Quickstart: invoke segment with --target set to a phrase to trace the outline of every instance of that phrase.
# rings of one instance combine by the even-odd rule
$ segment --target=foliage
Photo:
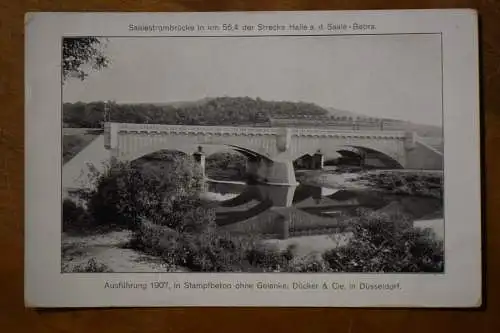
[[[90,70],[101,70],[109,65],[109,60],[107,56],[105,56],[101,48],[103,44],[103,40],[96,37],[64,37],[62,45],[62,71],[63,79],[66,79],[70,77],[75,77],[83,80],[87,77]]]
[[[174,157],[172,162],[168,163],[155,162],[139,163],[117,163],[111,166],[97,181],[96,190],[90,194],[88,205],[89,212],[97,223],[120,226],[135,229],[143,218],[175,228],[181,228],[182,215],[199,204],[198,193],[202,185],[202,175],[200,170],[190,158],[182,157]]]
[[[412,222],[401,216],[384,214],[361,210],[358,220],[353,221],[353,235],[348,244],[325,252],[323,257],[334,272],[442,272],[444,268],[444,245],[442,241],[437,239],[431,229],[420,229],[413,227]]]
[[[297,256],[295,252],[295,245],[290,245],[282,251],[275,246],[261,244],[250,249],[247,253],[247,258],[250,263],[251,264],[258,267],[265,272],[329,272],[330,268],[328,264],[319,253],[312,253],[308,255]]]
[[[364,181],[369,185],[375,188],[381,189],[389,193],[414,195],[429,196],[437,198],[442,198],[443,194],[443,175],[435,173],[424,173],[402,172],[392,172],[388,171],[386,172],[367,173],[361,176],[357,179]]]
[[[253,248],[248,251],[247,255],[247,259],[251,265],[254,265],[263,269],[263,271],[286,271],[290,261],[293,259],[293,248],[289,247],[285,250],[279,250],[276,246],[268,245],[261,245]]]
[[[67,232],[78,231],[87,229],[92,226],[92,220],[85,208],[76,204],[75,202],[69,199],[64,199],[62,206],[62,221],[62,231]]]
[[[226,169],[230,167],[239,168],[246,168],[246,158],[243,154],[228,152],[218,152],[220,153],[215,153],[207,157],[206,162],[206,167],[215,168]]]
[[[185,267],[193,271],[205,271],[209,272],[228,271],[238,271],[243,259],[243,254],[246,252],[244,246],[245,242],[232,237],[227,234],[219,232],[208,222],[203,230],[188,232],[179,232],[167,227],[150,223],[143,223],[139,229],[135,232],[135,236],[131,243],[132,247],[152,255],[160,256],[167,264]]]
[[[63,103],[63,122],[65,127],[80,128],[98,128],[102,127],[102,123],[104,120],[104,116],[105,102],[93,102],[89,103],[77,102],[75,103]]]
[[[289,261],[286,270],[288,272],[331,272],[331,269],[329,265],[322,256],[315,253],[308,255],[304,256],[296,257]]]
[[[337,126],[348,129],[373,129],[413,131],[422,136],[442,137],[442,127],[428,125],[424,125],[387,119],[383,120],[383,126],[380,118],[366,118],[341,115],[312,103],[280,101],[266,101],[259,98],[254,99],[249,97],[214,97],[191,102],[156,104],[149,103],[119,104],[112,102],[108,103],[110,120],[115,122],[130,123],[147,123],[181,125],[234,126],[285,127]],[[79,102],[73,103],[63,103],[63,117],[66,127],[73,127],[98,128],[104,120],[104,101],[96,101],[88,103]]]
[[[177,259],[180,265],[187,267],[194,271],[208,271],[212,272],[225,271],[232,271],[237,270],[243,259],[243,252],[241,248],[241,244],[237,241],[233,239],[227,234],[213,231],[196,234],[185,234],[181,239],[183,251],[178,255]]]
[[[277,246],[267,245],[259,245],[247,251],[247,260],[253,265],[266,272],[407,272],[443,272],[444,266],[444,246],[443,241],[439,240],[431,229],[421,229],[413,227],[411,220],[400,214],[382,214],[370,210],[360,209],[357,216],[350,221],[352,225],[352,234],[346,244],[326,251],[322,253],[313,253],[299,257],[293,247],[289,247],[281,251]]]
[[[243,155],[239,153],[225,152],[219,152],[211,155],[206,158],[206,163],[205,167],[206,173],[210,178],[220,180],[241,180],[245,178],[247,158]]]
[[[68,270],[74,273],[106,273],[113,272],[107,265],[99,262],[94,258],[90,258],[87,263],[83,264],[77,265]],[[68,269],[63,267],[63,271],[67,271]]]
[[[290,246],[282,251],[278,246],[259,244],[249,238],[237,238],[221,232],[213,225],[206,224],[204,229],[191,232],[180,232],[168,227],[144,222],[135,234],[132,246],[149,254],[160,256],[170,265],[181,266],[193,271],[241,271],[256,270],[264,272],[442,272],[444,267],[443,242],[437,239],[430,229],[421,230],[413,227],[410,221],[399,215],[379,214],[361,210],[359,217],[353,220],[352,236],[348,243],[320,254],[315,253],[304,256],[297,256],[294,247]]]
[[[324,116],[328,115],[328,111],[312,103],[298,103],[282,101],[265,101],[258,98],[254,99],[247,97],[220,97],[211,99],[207,99],[197,103],[167,104],[125,104],[109,103],[110,120],[115,122],[132,123],[145,123],[191,125],[251,126],[253,125],[270,126],[270,119],[277,115],[287,115],[291,117],[295,115],[305,115]],[[66,127],[99,127],[104,118],[104,102],[84,103],[80,102],[72,103],[64,103],[63,108],[63,118]]]

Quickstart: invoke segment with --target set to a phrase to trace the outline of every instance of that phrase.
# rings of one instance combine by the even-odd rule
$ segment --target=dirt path
[[[93,236],[63,236],[62,247],[63,254],[62,258],[63,268],[63,272],[72,272],[87,265],[92,258],[99,266],[104,267],[108,270],[114,272],[128,273],[143,272],[170,272],[173,268],[162,262],[161,258],[143,254],[130,248],[124,248],[129,241],[132,234],[128,231],[115,231],[106,234]]]

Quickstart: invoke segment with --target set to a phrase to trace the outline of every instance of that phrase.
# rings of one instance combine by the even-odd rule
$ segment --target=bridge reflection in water
[[[210,201],[216,211],[216,223],[220,228],[233,234],[256,234],[264,238],[285,239],[292,237],[342,233],[348,231],[349,221],[355,214],[356,209],[361,207],[379,211],[399,209],[412,214],[415,219],[431,214],[440,209],[441,203],[439,199],[402,197],[397,195],[381,196],[379,192],[367,191],[356,191],[338,190],[304,185],[290,186],[251,185],[213,181],[209,181],[205,198]],[[417,209],[412,208],[417,205]]]

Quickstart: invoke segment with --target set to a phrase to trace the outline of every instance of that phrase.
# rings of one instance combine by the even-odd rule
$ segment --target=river
[[[306,243],[310,247],[331,247],[331,242],[332,236],[345,236],[353,217],[358,216],[360,208],[381,213],[398,214],[414,221],[414,225],[433,228],[438,236],[443,235],[443,207],[441,199],[430,197],[395,194],[385,194],[379,191],[368,189],[348,190],[306,185],[290,186],[251,185],[235,182],[209,181],[204,198],[214,204],[217,226],[233,234],[252,234],[264,239],[279,241],[289,244],[291,240]]]

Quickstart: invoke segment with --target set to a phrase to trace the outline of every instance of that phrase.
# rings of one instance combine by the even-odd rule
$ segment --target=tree
[[[63,81],[70,77],[75,77],[83,80],[90,74],[87,72],[94,70],[100,70],[107,67],[109,64],[109,59],[103,52],[104,40],[96,37],[71,37],[63,39],[62,52],[62,69]]]

